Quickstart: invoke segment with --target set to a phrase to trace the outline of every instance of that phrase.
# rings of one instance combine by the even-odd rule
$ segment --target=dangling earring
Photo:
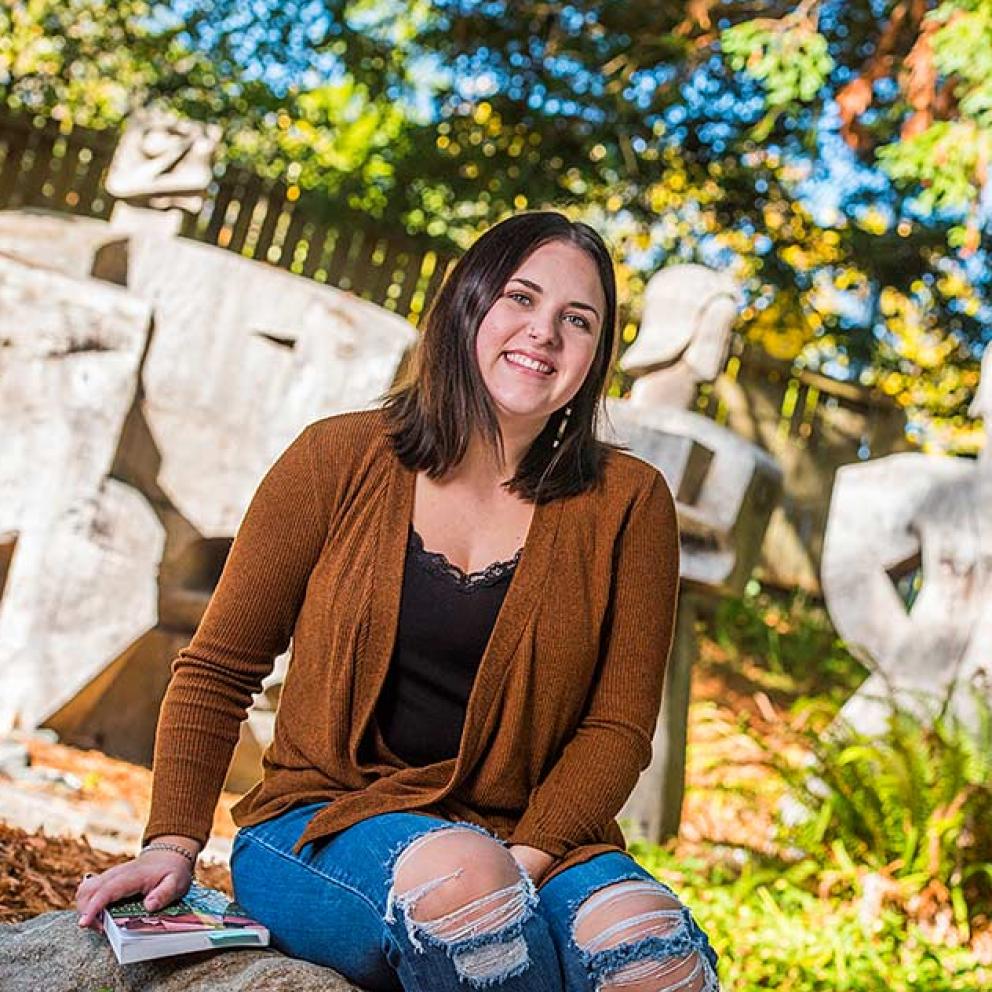
[[[556,437],[553,443],[553,449],[557,449],[559,446],[567,428],[567,427],[572,410],[570,406],[565,408],[564,415],[559,425]]]

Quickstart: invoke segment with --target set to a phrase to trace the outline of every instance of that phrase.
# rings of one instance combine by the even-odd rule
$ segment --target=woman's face
[[[568,404],[582,386],[595,357],[605,311],[605,295],[595,262],[586,252],[568,242],[552,241],[536,249],[514,272],[479,326],[476,343],[477,362],[504,432],[532,431],[535,437],[552,413]]]

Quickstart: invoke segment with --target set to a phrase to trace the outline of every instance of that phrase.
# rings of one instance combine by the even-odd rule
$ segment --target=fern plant
[[[917,892],[937,882],[947,890],[958,925],[966,929],[969,920],[992,909],[992,708],[985,696],[975,694],[974,717],[966,723],[946,705],[928,722],[893,704],[886,734],[871,738],[838,721],[824,730],[799,730],[801,751],[809,757],[802,763],[786,760],[780,751],[767,751],[770,764],[785,779],[791,798],[805,814],[782,822],[782,839],[810,856],[833,850],[835,856],[899,879]]]

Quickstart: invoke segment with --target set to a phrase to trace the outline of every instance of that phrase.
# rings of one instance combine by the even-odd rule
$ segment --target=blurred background
[[[327,227],[360,227],[367,240],[402,238],[433,272],[485,227],[514,210],[553,205],[595,223],[611,241],[622,269],[628,344],[636,333],[639,298],[646,276],[675,258],[729,268],[746,289],[737,348],[753,345],[778,362],[878,389],[907,411],[909,438],[940,450],[975,451],[977,433],[965,416],[988,323],[987,190],[992,82],[985,56],[990,30],[988,5],[980,2],[691,3],[359,2],[34,1],[6,3],[0,13],[0,97],[12,121],[40,124],[45,135],[3,136],[8,149],[26,144],[37,172],[45,155],[59,159],[57,176],[36,187],[9,149],[0,178],[0,205],[30,203],[101,216],[110,212],[98,176],[129,111],[154,102],[223,128],[214,193],[190,233],[321,280],[328,278]],[[416,321],[426,303],[424,292],[396,293],[387,273],[359,290]],[[284,230],[259,232],[231,201],[251,207],[274,194],[299,207],[285,215]]]

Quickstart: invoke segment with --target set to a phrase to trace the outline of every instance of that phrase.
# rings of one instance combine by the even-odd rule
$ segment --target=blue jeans
[[[611,851],[560,873],[537,890],[522,869],[519,882],[494,912],[501,926],[442,938],[407,913],[413,894],[394,895],[393,872],[398,858],[419,839],[438,829],[466,828],[491,836],[473,824],[453,823],[420,813],[391,813],[373,816],[325,840],[306,845],[298,855],[291,848],[321,803],[293,808],[278,817],[238,831],[232,851],[231,868],[235,896],[249,914],[270,928],[273,945],[287,954],[332,968],[367,992],[444,992],[484,987],[492,992],[595,992],[615,973],[650,976],[652,967],[661,979],[665,961],[695,962],[690,981],[684,967],[669,984],[657,984],[658,991],[682,989],[686,992],[716,992],[715,956],[705,936],[671,892],[627,855]],[[580,907],[593,896],[620,881],[630,888],[665,892],[674,908],[659,914],[655,932],[628,942],[604,939],[602,948],[577,943],[573,932]],[[443,883],[439,878],[417,896]]]

